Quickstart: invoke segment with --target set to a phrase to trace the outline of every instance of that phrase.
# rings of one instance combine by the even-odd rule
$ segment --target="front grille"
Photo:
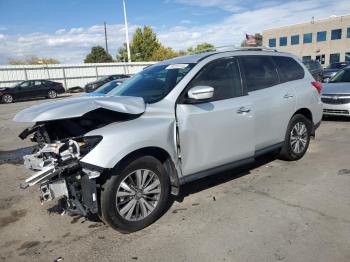
[[[350,103],[350,98],[343,98],[336,96],[332,96],[334,97],[322,97],[321,100],[323,103],[330,104],[346,104]]]
[[[347,110],[330,109],[329,109],[323,109],[323,112],[327,114],[327,113],[330,114],[338,114],[345,115],[349,115],[349,111]]]

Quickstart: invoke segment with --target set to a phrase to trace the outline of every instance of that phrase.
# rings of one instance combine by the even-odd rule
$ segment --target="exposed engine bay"
[[[22,189],[36,185],[40,185],[41,197],[42,202],[47,201],[57,198],[63,198],[65,203],[65,210],[85,216],[98,213],[98,197],[100,185],[99,178],[103,172],[109,172],[100,167],[85,164],[79,161],[87,154],[103,139],[102,136],[84,136],[88,132],[102,127],[111,123],[131,120],[138,117],[140,114],[130,114],[117,112],[102,108],[98,108],[79,117],[38,122],[32,127],[26,129],[18,136],[22,139],[25,139],[31,135],[31,140],[37,144],[32,154],[24,156],[24,163],[25,167],[36,172],[35,174],[27,179],[20,185]]]

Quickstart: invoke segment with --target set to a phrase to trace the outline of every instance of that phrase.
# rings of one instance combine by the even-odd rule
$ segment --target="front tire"
[[[143,229],[151,224],[161,217],[168,206],[170,199],[170,183],[169,178],[161,162],[155,158],[150,156],[144,156],[130,162],[118,173],[112,174],[111,178],[106,181],[102,187],[101,198],[101,207],[102,219],[113,228],[123,233],[131,233]]]
[[[304,116],[300,114],[295,114],[292,118],[289,123],[285,137],[285,141],[279,157],[284,160],[290,161],[294,161],[302,158],[306,152],[308,148],[310,140],[312,126],[311,121]]]
[[[7,103],[8,104],[13,102],[13,96],[9,94],[4,94],[2,97],[2,101],[3,103]]]

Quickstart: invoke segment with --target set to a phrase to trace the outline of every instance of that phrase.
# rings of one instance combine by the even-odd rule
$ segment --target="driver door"
[[[179,148],[181,159],[182,171],[184,176],[196,173],[236,162],[236,161],[249,159],[253,157],[254,153],[254,121],[250,97],[244,94],[237,60],[234,58],[222,58],[213,61],[204,66],[198,74],[191,81],[180,98],[176,108],[176,112],[178,128]],[[197,86],[209,86],[214,88],[214,94],[211,99],[203,101],[196,101],[188,102],[187,94],[190,89]]]

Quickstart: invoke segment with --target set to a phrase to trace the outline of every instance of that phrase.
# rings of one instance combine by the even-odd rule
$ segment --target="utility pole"
[[[128,28],[127,20],[126,9],[125,0],[123,0],[123,8],[124,14],[125,26],[126,42],[127,48],[128,62],[131,62],[130,47],[129,41]]]
[[[104,26],[105,38],[105,47],[107,54],[109,53],[108,50],[108,46],[107,33],[106,22],[104,22]]]

